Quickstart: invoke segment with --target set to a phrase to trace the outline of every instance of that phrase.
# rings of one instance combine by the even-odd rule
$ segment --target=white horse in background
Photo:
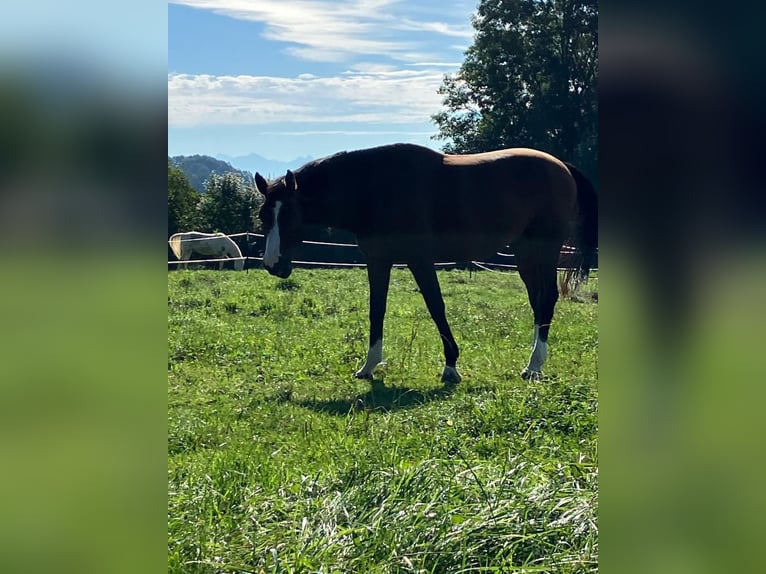
[[[192,231],[174,234],[168,242],[175,256],[182,261],[188,261],[193,253],[209,256],[214,256],[219,259],[228,258],[235,259],[234,266],[236,270],[241,271],[244,267],[245,259],[236,243],[226,235],[222,233],[211,234]],[[223,268],[224,261],[219,262],[219,270]],[[188,263],[182,263],[184,268],[188,268]]]

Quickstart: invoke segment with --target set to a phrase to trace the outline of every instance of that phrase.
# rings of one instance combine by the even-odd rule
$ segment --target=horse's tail
[[[174,234],[168,241],[171,249],[178,260],[182,260],[182,245],[181,247],[182,239],[180,234]]]
[[[586,280],[590,270],[593,265],[598,244],[598,197],[597,192],[593,185],[583,173],[570,163],[564,162],[576,182],[577,190],[578,215],[575,227],[574,240],[575,246],[579,251],[579,257],[574,265],[578,270],[579,280]]]

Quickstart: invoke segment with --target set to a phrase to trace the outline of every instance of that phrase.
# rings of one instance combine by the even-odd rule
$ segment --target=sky
[[[438,131],[429,117],[442,109],[442,98],[437,92],[444,74],[457,71],[474,39],[470,19],[479,0],[170,0],[168,8],[168,155],[240,156],[255,153],[270,159],[289,161],[299,157],[317,158],[340,151],[398,142],[418,143],[438,149],[441,143],[430,138]]]

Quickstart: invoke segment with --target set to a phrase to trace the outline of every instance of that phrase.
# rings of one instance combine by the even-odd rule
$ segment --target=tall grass
[[[408,271],[393,271],[384,341],[386,362],[372,383],[352,378],[367,352],[367,287],[365,270],[297,270],[288,281],[279,281],[262,272],[177,271],[169,274],[169,454],[168,561],[170,573],[449,572],[593,572],[597,570],[597,304],[589,297],[559,302],[550,338],[550,354],[543,381],[526,382],[518,376],[529,355],[532,332],[531,313],[522,284],[516,274],[457,271],[440,272],[448,315],[461,351],[459,367],[465,379],[455,387],[439,383],[443,360],[440,340]]]

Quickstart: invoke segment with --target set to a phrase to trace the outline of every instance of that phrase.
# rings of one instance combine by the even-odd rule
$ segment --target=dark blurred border
[[[3,470],[0,492],[0,560],[4,572],[145,572],[165,569],[166,559],[166,218],[166,4],[139,2],[13,4],[0,24],[0,230],[3,248],[0,312],[2,319],[0,449]],[[762,5],[625,3],[600,2],[600,194],[601,198],[600,297],[600,569],[604,572],[766,572],[766,559],[760,549],[766,513],[763,448],[765,279],[763,182],[761,178],[764,87]]]
[[[167,5],[143,0],[100,3],[43,1],[26,5],[16,2],[4,7],[0,31],[0,240],[2,244],[0,371],[0,461],[0,563],[4,572],[145,572],[166,570],[166,264],[166,51]]]
[[[766,197],[762,172],[764,74],[763,4],[626,2],[600,2],[600,262],[601,308],[599,386],[600,432],[600,570],[607,573],[766,572],[766,557],[759,547],[766,527],[766,496],[762,487],[764,470],[766,352],[764,330],[766,315]]]

